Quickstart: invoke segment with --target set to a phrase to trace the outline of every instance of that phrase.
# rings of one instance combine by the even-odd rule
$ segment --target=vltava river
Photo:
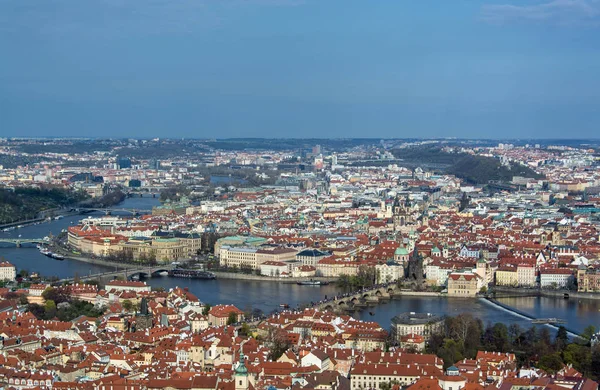
[[[168,289],[178,286],[187,287],[204,302],[211,304],[233,304],[242,309],[259,309],[266,313],[278,309],[280,304],[288,304],[292,307],[333,296],[341,292],[335,285],[318,287],[260,281],[226,280],[193,280],[164,277],[159,277],[146,281],[153,286]],[[378,322],[385,328],[389,327],[391,318],[397,314],[410,311],[452,315],[468,312],[482,319],[486,324],[490,322],[518,323],[525,327],[531,326],[530,321],[497,307],[482,299],[445,298],[435,297],[402,297],[377,306],[372,306],[354,314],[357,318]],[[499,299],[503,303],[516,308],[537,318],[555,317],[566,319],[568,328],[581,332],[588,325],[600,326],[600,300],[589,300],[524,297]],[[34,246],[18,248],[1,244],[0,255],[21,269],[38,272],[44,275],[55,275],[61,278],[108,271],[111,267],[84,263],[73,260],[56,261],[40,254]],[[0,232],[0,237],[16,238],[20,235],[24,238],[38,238],[46,236],[51,232],[56,235],[63,229],[79,222],[82,216],[73,216],[46,223],[26,227],[8,232]],[[127,198],[119,207],[141,209],[148,209],[159,203],[156,198]]]

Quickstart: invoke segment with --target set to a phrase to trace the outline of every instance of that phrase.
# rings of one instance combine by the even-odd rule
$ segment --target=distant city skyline
[[[384,138],[577,139],[596,138],[600,127],[600,45],[600,0],[465,0],[425,2],[402,0],[200,0],[190,1],[152,0],[79,2],[74,0],[22,1],[0,0],[0,137],[225,138]]]

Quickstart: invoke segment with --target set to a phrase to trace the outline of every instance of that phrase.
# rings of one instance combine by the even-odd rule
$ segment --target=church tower
[[[249,388],[248,371],[245,365],[244,354],[240,349],[240,359],[238,365],[235,370],[234,376],[235,384],[235,390],[248,390]]]
[[[413,222],[409,213],[409,210],[411,205],[408,194],[403,203],[398,195],[395,199],[393,209],[393,214],[394,230],[398,231],[403,229],[403,227]]]
[[[140,312],[136,314],[136,330],[142,330],[142,331],[147,329],[152,328],[153,317],[148,308],[148,303],[146,297],[143,297],[140,304]]]

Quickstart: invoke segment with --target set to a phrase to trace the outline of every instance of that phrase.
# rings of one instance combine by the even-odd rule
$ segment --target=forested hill
[[[85,193],[59,188],[35,188],[21,187],[14,190],[0,188],[0,224],[10,223],[13,221],[32,219],[37,218],[38,212],[78,203],[87,197]]]
[[[393,151],[395,157],[413,165],[417,164],[430,165],[434,165],[438,170],[448,174],[452,174],[472,184],[486,184],[491,180],[495,181],[508,182],[512,180],[513,176],[518,176],[541,179],[544,177],[538,174],[530,168],[519,164],[511,164],[508,166],[501,164],[499,160],[494,158],[481,156],[476,156],[464,153],[449,153],[436,146],[424,146],[412,148],[398,149]]]

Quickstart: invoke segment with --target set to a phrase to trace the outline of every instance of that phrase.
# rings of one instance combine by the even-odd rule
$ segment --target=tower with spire
[[[240,355],[239,362],[234,372],[235,390],[248,390],[249,386],[248,371],[245,365],[244,353],[240,350]]]

